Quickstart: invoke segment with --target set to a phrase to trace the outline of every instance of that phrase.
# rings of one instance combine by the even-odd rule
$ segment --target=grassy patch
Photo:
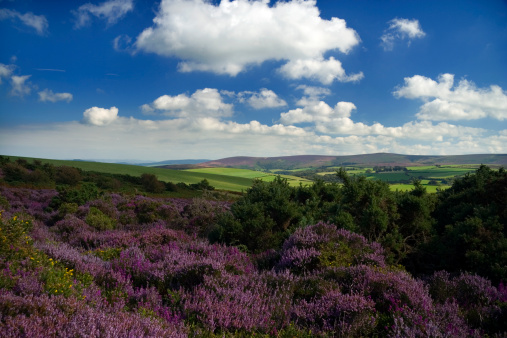
[[[391,184],[389,188],[393,191],[399,190],[397,191],[411,191],[414,187],[413,185],[409,184]],[[438,189],[443,190],[444,190],[450,187],[451,186],[445,185],[438,186],[434,185],[424,185],[423,183],[423,185],[428,193],[436,193]]]

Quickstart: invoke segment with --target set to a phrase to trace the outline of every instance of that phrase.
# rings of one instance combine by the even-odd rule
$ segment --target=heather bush
[[[343,229],[337,229],[336,226],[323,223],[317,224],[296,230],[284,243],[281,252],[281,257],[279,262],[276,267],[279,270],[288,268],[295,273],[305,273],[328,268],[347,266],[361,264],[366,264],[374,266],[385,267],[385,264],[382,247],[376,243],[368,243],[365,238],[359,235],[355,234]]]
[[[72,238],[76,238],[80,233],[93,231],[92,227],[84,221],[72,215],[70,215],[59,221],[53,226],[50,228],[52,232],[59,234],[63,240],[68,240]]]
[[[490,281],[480,276],[468,273],[461,273],[456,276],[444,271],[435,272],[428,280],[429,291],[434,300],[440,304],[444,304],[451,300],[455,302],[467,323],[473,328],[488,332],[491,328],[495,332],[502,330],[507,332],[507,326],[504,320],[507,316],[505,300],[501,288],[497,288],[492,285]]]
[[[211,230],[219,214],[226,211],[225,207],[215,202],[206,200],[202,198],[194,198],[191,203],[186,205],[181,213],[182,217],[187,220],[183,224],[183,229],[189,234],[203,237],[207,237]]]
[[[72,297],[67,298],[42,296],[27,296],[21,297],[8,294],[0,294],[0,307],[3,315],[0,325],[0,331],[4,337],[16,337],[25,336],[29,337],[68,336],[113,337],[186,337],[186,331],[181,322],[176,320],[170,322],[161,318],[149,318],[138,313],[121,311],[108,307],[96,307],[90,306],[80,299]]]
[[[249,276],[224,275],[220,278],[205,277],[203,283],[198,286],[190,292],[185,292],[183,296],[183,305],[185,313],[192,323],[203,326],[211,332],[249,332],[272,333],[278,328],[284,328],[288,323],[289,318],[290,300],[283,290],[269,288],[259,275],[253,274]]]
[[[295,227],[273,234],[263,228],[261,220],[275,222],[263,205],[245,204],[245,216],[250,211],[252,228],[234,226],[239,222],[229,210],[229,203],[203,200],[167,199],[111,194],[98,195],[82,203],[70,199],[59,203],[60,210],[51,209],[48,204],[58,193],[54,190],[36,190],[0,187],[0,192],[10,207],[0,218],[0,336],[140,336],[272,336],[285,337],[342,336],[451,337],[499,335],[507,331],[507,288],[501,283],[497,289],[485,278],[468,273],[453,274],[438,272],[423,280],[415,279],[401,267],[387,264],[382,246],[362,236],[323,222],[308,226]],[[229,217],[232,224],[219,230],[236,246],[209,243],[205,238],[210,225]],[[301,188],[297,196],[289,195],[292,200],[307,199],[309,204],[319,205],[314,194]],[[262,197],[268,190],[260,186],[250,193]],[[248,247],[240,244],[257,234],[256,242]],[[309,214],[307,220],[332,211],[331,205],[324,212]],[[408,225],[411,214],[399,211]],[[293,190],[280,188],[278,197]],[[260,250],[271,246],[274,239],[278,244],[271,250]],[[263,212],[260,216],[253,213],[257,207]]]
[[[116,207],[113,202],[112,197],[109,195],[103,195],[100,199],[94,200],[89,202],[88,204],[90,207],[94,207],[98,209],[104,214],[110,218],[114,220],[118,220],[118,212]]]
[[[309,328],[312,332],[329,335],[342,337],[359,336],[367,336],[373,333],[377,322],[376,317],[375,304],[370,298],[359,295],[342,294],[338,291],[332,291],[318,298],[315,298],[309,301],[303,300],[293,309],[293,318],[297,326],[304,328]]]

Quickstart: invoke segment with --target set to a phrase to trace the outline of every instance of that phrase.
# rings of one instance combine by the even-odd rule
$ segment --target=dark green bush
[[[115,221],[106,215],[96,207],[90,207],[89,213],[88,214],[85,220],[87,224],[93,227],[98,230],[111,230],[115,228]]]

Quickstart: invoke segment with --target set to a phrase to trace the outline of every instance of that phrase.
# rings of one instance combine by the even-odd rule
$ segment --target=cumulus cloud
[[[11,82],[12,88],[10,92],[11,96],[18,96],[22,97],[31,93],[32,85],[28,80],[31,76],[32,75],[28,75],[18,76],[14,75],[12,76],[11,77]]]
[[[22,14],[16,10],[4,9],[0,9],[0,20],[10,19],[13,20],[20,20],[23,24],[36,30],[39,35],[43,35],[47,33],[48,27],[48,22],[44,15],[36,15],[31,12],[26,12],[28,13]]]
[[[180,94],[175,96],[165,95],[159,97],[150,104],[146,104],[140,107],[144,113],[154,113],[157,111],[165,115],[177,117],[228,117],[233,115],[233,105],[224,102],[222,97],[217,89],[209,88],[204,88],[206,89],[196,90],[190,97],[185,94]]]
[[[106,20],[109,26],[110,25],[114,24],[134,8],[133,0],[109,0],[97,5],[91,3],[87,3],[80,6],[77,10],[72,12],[75,16],[75,28],[80,28],[86,26],[90,23],[91,19],[90,14],[98,18]]]
[[[104,126],[110,124],[114,121],[118,119],[118,108],[112,106],[110,109],[94,107],[87,109],[83,114],[82,123],[97,126]]]
[[[181,59],[179,70],[184,72],[197,71],[206,71],[234,76],[243,71],[249,66],[260,64],[267,60],[286,60],[292,63],[284,73],[293,78],[309,77],[327,81],[338,80],[349,80],[338,61],[333,58],[324,61],[323,55],[331,50],[347,53],[360,42],[358,34],[352,29],[348,28],[344,20],[334,17],[329,20],[322,19],[315,1],[281,1],[270,6],[270,1],[224,0],[217,5],[203,0],[162,0],[152,27],[147,28],[137,37],[136,46],[138,50]],[[324,68],[332,69],[334,78],[330,79],[319,73]],[[309,63],[317,63],[317,75],[312,75]],[[304,69],[295,74],[298,63]]]
[[[282,107],[287,105],[286,101],[278,97],[278,96],[274,91],[264,88],[257,92],[246,91],[238,93],[238,96],[241,102],[246,102],[252,107],[256,109],[271,108]]]
[[[330,135],[344,135],[386,137],[394,139],[417,140],[422,140],[426,141],[433,140],[442,141],[448,138],[452,138],[470,136],[476,137],[481,135],[487,131],[484,129],[460,126],[449,124],[445,122],[434,124],[429,121],[412,121],[396,127],[387,127],[379,123],[374,123],[370,125],[360,122],[355,122],[352,118],[352,112],[357,109],[354,103],[350,102],[338,102],[333,108],[324,101],[299,100],[305,103],[303,107],[294,109],[280,115],[280,122],[284,125],[292,125],[305,123],[309,125],[305,130],[313,130],[319,134]]]
[[[334,108],[331,108],[328,104],[323,101],[316,101],[312,102],[308,102],[306,106],[302,108],[293,109],[286,113],[281,114],[280,122],[289,125],[301,123],[321,123],[325,124],[330,122],[336,118],[348,118],[352,111],[356,109],[356,106],[350,102],[338,102]]]
[[[0,84],[2,84],[2,79],[9,78],[11,75],[14,69],[14,67],[15,66],[2,64],[0,62]]]
[[[393,129],[400,131],[400,137],[394,133],[354,135],[342,135],[320,134],[306,128],[278,124],[268,125],[255,121],[245,123],[225,122],[213,117],[179,118],[164,120],[141,120],[133,118],[118,117],[110,124],[69,122],[46,125],[26,125],[7,128],[0,126],[0,153],[51,158],[99,158],[120,159],[131,158],[151,160],[161,160],[169,158],[205,158],[212,154],[216,158],[241,155],[258,156],[271,156],[313,154],[317,153],[335,155],[387,152],[423,154],[507,153],[507,131],[493,132],[451,125],[444,122],[435,125],[428,121],[413,122]]]
[[[402,40],[407,39],[409,46],[413,39],[425,37],[426,33],[422,29],[418,20],[414,19],[412,20],[396,18],[388,22],[389,26],[384,33],[381,38],[382,41],[381,44],[383,46],[384,50],[389,51],[393,49],[395,40]]]
[[[323,87],[319,87],[304,85],[300,85],[296,87],[296,89],[301,90],[302,90],[304,94],[304,98],[307,99],[316,100],[322,98],[331,94],[331,90],[327,88]]]
[[[334,80],[341,82],[359,82],[364,76],[362,72],[351,75],[346,75],[345,71],[342,66],[341,62],[332,57],[327,60],[321,59],[305,59],[291,60],[280,68],[280,72],[289,79],[300,79],[304,78],[319,81],[323,84],[327,85],[331,84]]]
[[[416,115],[419,119],[440,121],[447,120],[471,120],[484,118],[488,117],[502,121],[507,118],[507,96],[505,91],[500,87],[496,85],[492,85],[488,88],[479,88],[472,82],[465,79],[460,80],[456,86],[454,86],[454,74],[441,74],[436,81],[423,76],[417,75],[405,78],[405,82],[404,86],[398,88],[393,94],[397,97],[402,97],[412,99],[421,99],[424,103]]]
[[[45,90],[38,92],[39,98],[40,101],[45,102],[49,101],[50,102],[65,101],[69,102],[73,100],[73,95],[69,93],[54,93],[52,90],[46,89]]]

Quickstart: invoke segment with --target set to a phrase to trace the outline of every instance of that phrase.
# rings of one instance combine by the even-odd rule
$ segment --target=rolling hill
[[[473,164],[500,165],[504,166],[507,165],[507,154],[490,154],[456,155],[437,156],[431,155],[408,155],[388,153],[377,153],[373,154],[336,156],[310,155],[275,157],[233,157],[210,161],[197,164],[172,166],[163,166],[164,168],[173,169],[210,168],[218,167],[251,169],[255,170],[274,169],[283,169],[285,170],[307,168],[315,168],[331,166],[411,166],[442,165]]]

